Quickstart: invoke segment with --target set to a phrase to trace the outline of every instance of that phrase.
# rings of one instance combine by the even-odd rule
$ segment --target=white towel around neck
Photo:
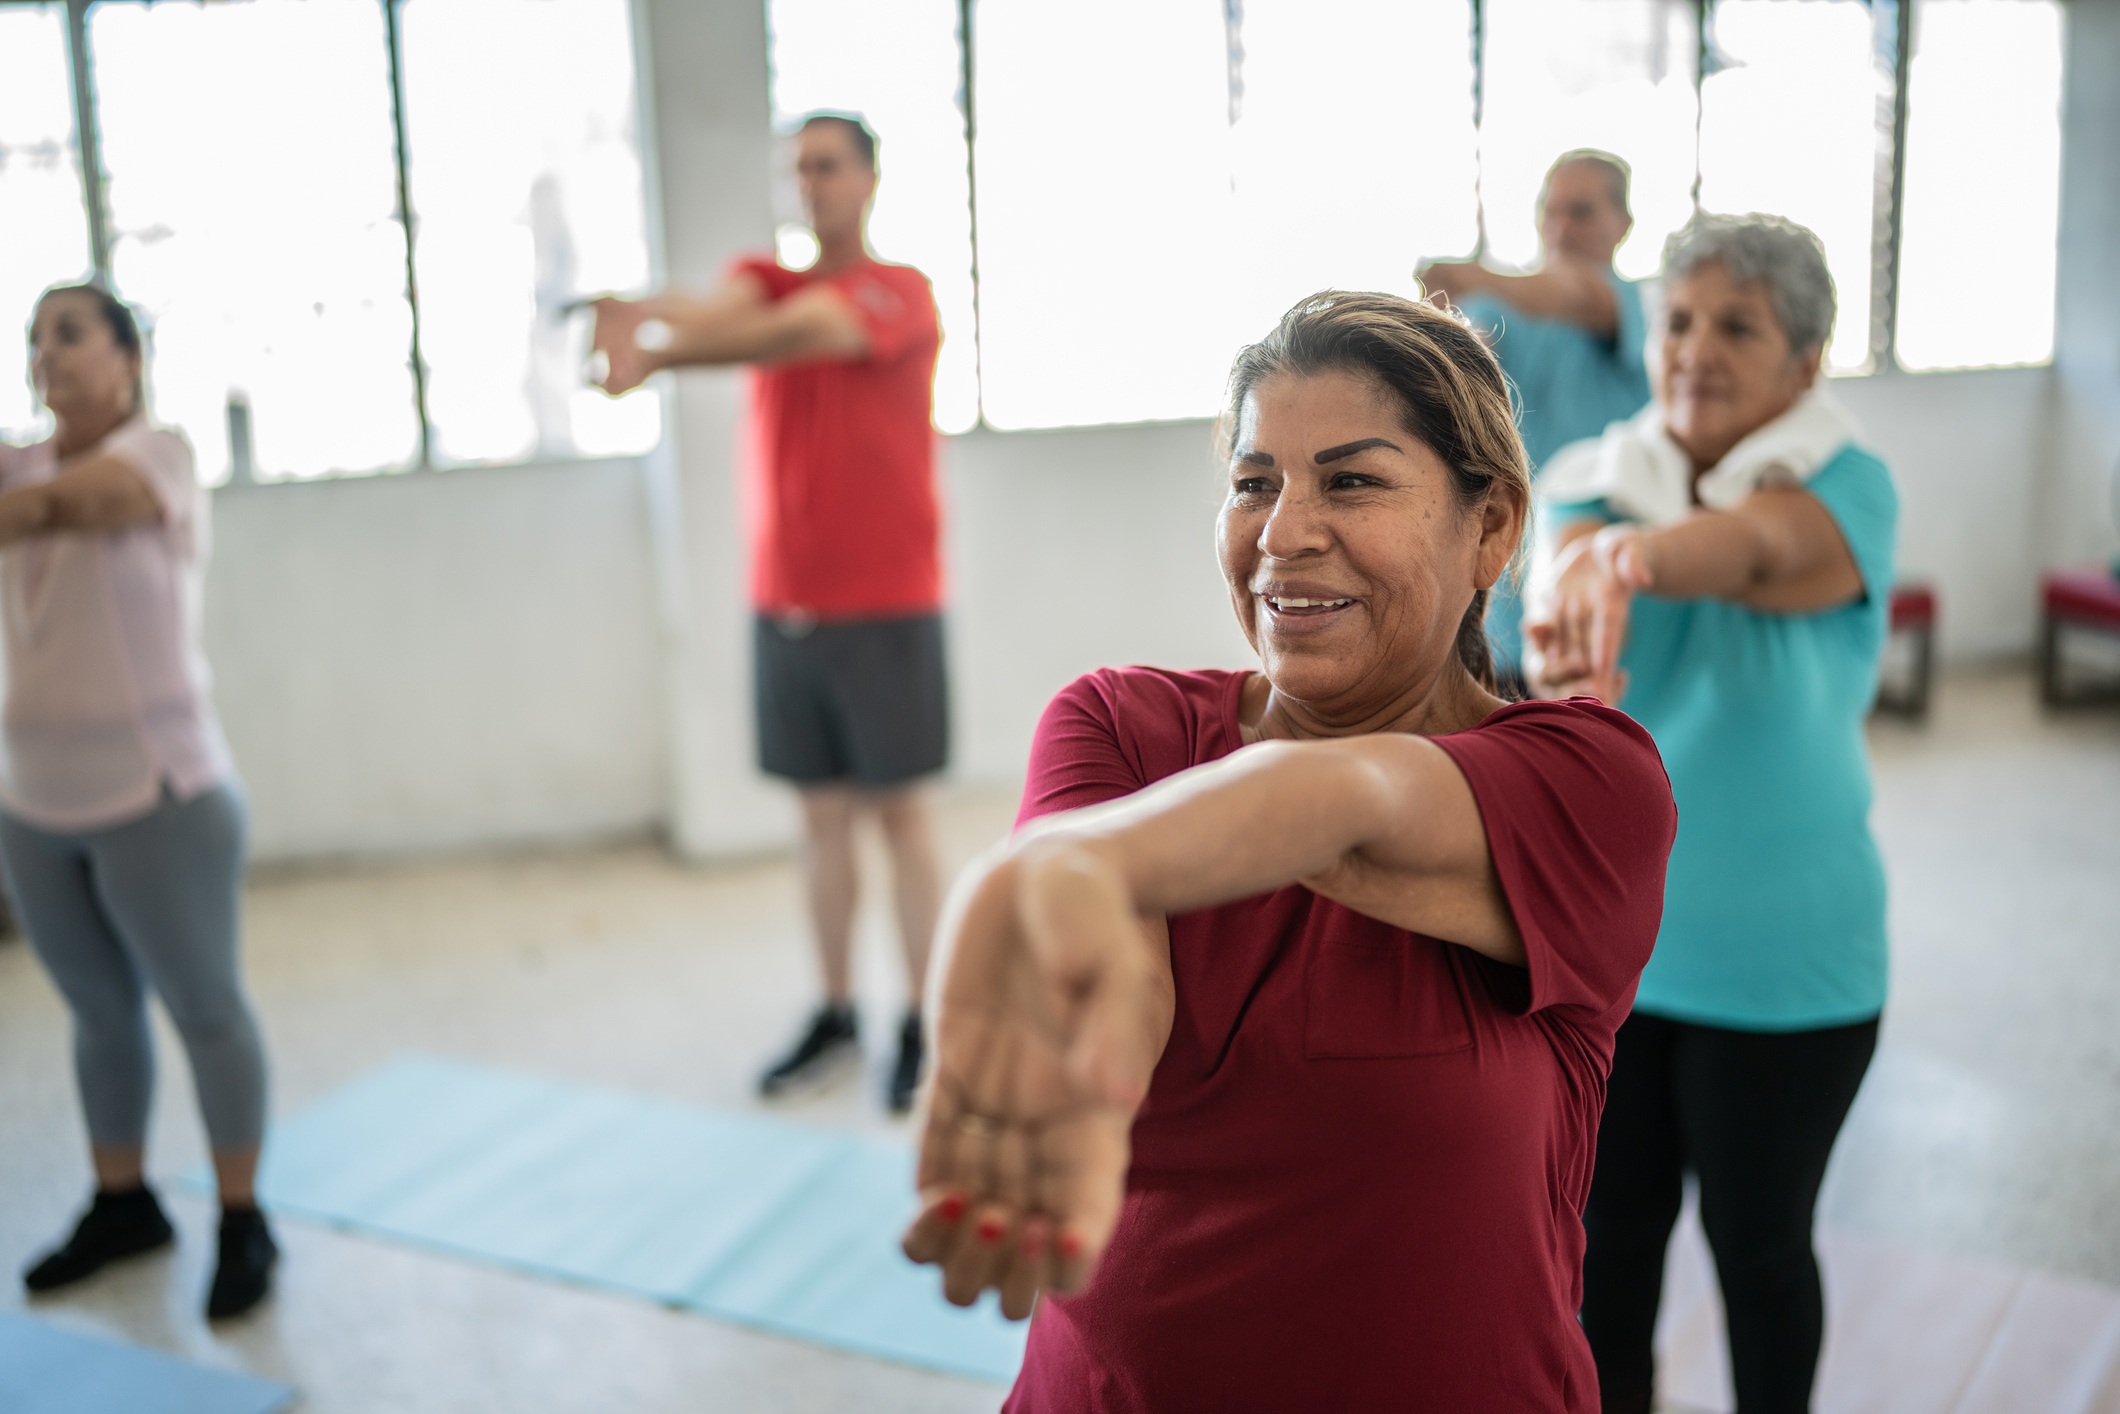
[[[1682,519],[1694,509],[1691,460],[1667,433],[1662,405],[1653,402],[1633,418],[1611,424],[1600,437],[1570,444],[1552,457],[1538,478],[1538,497],[1555,504],[1603,500],[1617,515],[1658,526]],[[1806,482],[1860,434],[1853,416],[1818,382],[1781,415],[1749,434],[1697,481],[1699,505],[1726,511],[1762,485]]]

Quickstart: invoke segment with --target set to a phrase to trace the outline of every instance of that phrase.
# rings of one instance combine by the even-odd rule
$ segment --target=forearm
[[[1178,914],[1249,897],[1322,876],[1389,829],[1397,807],[1391,774],[1377,759],[1383,752],[1417,748],[1417,739],[1367,738],[1342,742],[1270,743],[1250,747],[1218,763],[1193,769],[1112,804],[1070,814],[1028,835],[1025,849],[1085,847],[1123,875],[1139,913]]]
[[[23,487],[0,494],[0,546],[10,545],[54,528],[52,521],[53,500],[48,483]]]
[[[747,363],[771,363],[801,356],[809,351],[809,330],[780,316],[772,305],[691,310],[665,319],[671,334],[665,347],[648,351],[657,368],[720,366]]]
[[[1771,546],[1758,525],[1744,517],[1727,512],[1697,511],[1685,520],[1639,534],[1643,558],[1651,578],[1646,591],[1667,599],[1739,598],[1757,588],[1771,573]]]
[[[1610,337],[1617,331],[1617,304],[1600,271],[1550,264],[1542,269],[1517,276],[1482,270],[1480,285],[1521,313],[1534,318],[1571,323],[1601,337]]]

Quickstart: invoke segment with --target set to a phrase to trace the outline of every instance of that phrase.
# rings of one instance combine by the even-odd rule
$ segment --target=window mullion
[[[108,287],[112,280],[105,177],[101,157],[91,57],[88,46],[86,22],[90,0],[67,0],[67,37],[70,65],[70,81],[75,110],[77,148],[94,271],[98,281]]]
[[[419,426],[419,469],[432,469],[432,432],[427,403],[426,369],[421,346],[421,317],[415,260],[415,219],[410,198],[409,165],[399,18],[401,0],[382,0],[388,54],[395,149],[394,153],[399,217],[405,240],[405,290],[410,313],[410,363],[416,414]]]
[[[1890,127],[1881,121],[1876,219],[1873,223],[1873,273],[1870,318],[1870,354],[1876,371],[1897,370],[1896,337],[1900,282],[1909,86],[1915,0],[1872,0],[1880,59],[1888,59],[1892,74]]]

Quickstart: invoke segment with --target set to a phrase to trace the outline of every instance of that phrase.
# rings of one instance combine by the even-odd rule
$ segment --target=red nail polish
[[[1071,1231],[1064,1231],[1058,1240],[1058,1251],[1063,1258],[1071,1260],[1080,1256],[1084,1246],[1078,1235]]]
[[[967,1205],[965,1199],[960,1195],[952,1193],[943,1197],[937,1205],[936,1214],[939,1220],[945,1223],[954,1224],[963,1216]]]
[[[1005,1226],[997,1219],[989,1217],[981,1220],[976,1229],[976,1236],[982,1244],[992,1245],[999,1242],[1005,1233]]]

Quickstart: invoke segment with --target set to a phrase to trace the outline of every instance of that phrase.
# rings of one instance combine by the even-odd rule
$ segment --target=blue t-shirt
[[[1650,387],[1643,357],[1646,334],[1642,301],[1635,283],[1609,273],[1619,318],[1615,337],[1606,340],[1571,323],[1528,317],[1492,295],[1471,295],[1459,306],[1475,326],[1490,332],[1491,345],[1516,390],[1520,430],[1534,474],[1557,450],[1575,441],[1600,435],[1609,423],[1631,417],[1650,401]],[[1516,588],[1506,576],[1491,592],[1485,626],[1498,661],[1513,667],[1519,662],[1521,605]]]
[[[1881,1012],[1887,985],[1886,886],[1882,862],[1867,824],[1872,794],[1864,727],[1887,629],[1898,502],[1888,470],[1876,456],[1850,444],[1805,484],[1835,518],[1860,572],[1866,593],[1859,602],[1816,613],[1759,612],[1721,599],[1675,600],[1637,595],[1621,663],[1631,677],[1622,708],[1650,731],[1662,755],[1680,812],[1659,936],[1636,998],[1637,1010],[1677,1020],[1750,1031],[1795,1031],[1859,1022]],[[1553,508],[1555,522],[1601,511],[1601,504]]]

